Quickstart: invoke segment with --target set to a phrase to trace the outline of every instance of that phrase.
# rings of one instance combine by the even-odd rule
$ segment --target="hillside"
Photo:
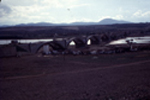
[[[104,25],[85,25],[63,26],[21,26],[5,27],[1,27],[0,30],[0,39],[11,39],[31,38],[53,38],[56,33],[58,34],[58,37],[70,37],[75,36],[99,34],[108,34],[106,35],[112,34],[117,36],[118,37],[125,35],[132,36],[137,36],[150,35],[150,23],[141,23],[135,24],[131,23],[129,24],[122,24]]]

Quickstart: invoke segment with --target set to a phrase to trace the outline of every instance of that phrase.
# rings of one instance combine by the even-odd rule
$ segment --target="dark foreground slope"
[[[150,54],[149,50],[144,52],[140,52],[111,55],[87,56],[65,56],[67,57],[61,56],[27,56],[19,58],[4,58],[0,59],[1,63],[0,70],[1,75],[0,76],[0,94],[2,100],[150,100],[150,79],[149,81],[150,73]]]

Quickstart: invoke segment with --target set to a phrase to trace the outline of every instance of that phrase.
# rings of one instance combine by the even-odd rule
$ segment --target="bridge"
[[[25,49],[27,52],[36,53],[42,48],[43,48],[43,46],[47,45],[51,48],[53,49],[51,50],[63,51],[69,48],[70,45],[71,47],[71,42],[74,42],[74,46],[75,48],[79,48],[86,47],[88,45],[98,45],[102,43],[103,42],[105,42],[106,43],[111,41],[111,37],[104,34],[102,35],[92,35],[88,36],[76,37],[66,38],[59,40],[57,40],[57,38],[52,41],[48,42],[31,43],[29,44],[19,44],[16,46],[20,46],[18,47]],[[87,43],[90,41],[90,44]]]

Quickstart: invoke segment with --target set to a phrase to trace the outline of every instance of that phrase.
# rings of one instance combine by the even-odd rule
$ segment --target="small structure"
[[[49,49],[49,45],[44,45],[43,48],[43,53],[45,54],[49,54],[50,53]]]

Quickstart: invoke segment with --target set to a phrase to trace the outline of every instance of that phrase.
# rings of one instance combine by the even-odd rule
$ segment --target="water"
[[[6,40],[0,40],[0,45],[6,45],[11,43],[11,41],[18,41],[20,43],[31,43],[44,42],[49,42],[54,40],[52,39],[14,39],[8,40],[10,39]],[[73,41],[69,44],[71,45],[75,45],[75,42]],[[87,43],[89,46],[91,42],[90,41],[89,39]],[[58,38],[57,40],[64,40],[62,38]]]
[[[116,40],[109,43],[109,45],[123,44],[127,44],[127,42],[125,41],[133,39],[133,41],[131,42],[136,43],[138,44],[139,42],[140,44],[145,43],[150,43],[150,36],[146,36],[148,37],[129,37],[122,39]],[[52,39],[12,39],[10,40],[0,40],[0,45],[3,45],[10,44],[12,40],[17,41],[20,43],[29,43],[44,42],[49,42],[54,40]],[[71,45],[75,45],[75,44],[73,41],[69,44]],[[88,40],[87,44],[90,45],[90,42],[92,41]],[[58,38],[57,40],[62,40],[62,38]]]
[[[4,45],[12,43],[10,42],[12,41],[18,41],[20,43],[31,43],[44,42],[49,42],[54,40],[52,39],[13,39],[9,40],[0,40],[0,45]]]
[[[71,40],[70,45],[74,46],[76,44],[74,43],[76,42],[72,41]],[[87,43],[87,45],[90,45],[91,44],[91,40],[88,40]]]
[[[122,39],[116,40],[109,43],[109,45],[113,45],[122,44],[127,44],[126,40],[127,42],[127,40],[131,41],[132,39],[132,43],[140,44],[145,43],[150,43],[150,36],[146,36],[148,37],[129,37]]]

